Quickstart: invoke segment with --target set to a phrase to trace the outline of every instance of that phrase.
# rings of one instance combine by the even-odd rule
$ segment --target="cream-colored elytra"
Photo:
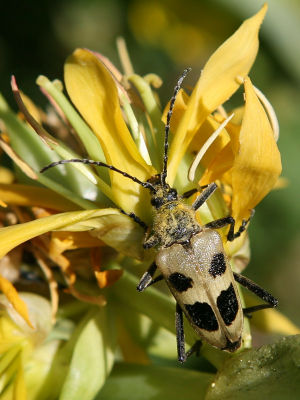
[[[215,347],[226,350],[233,351],[239,347],[243,328],[243,314],[240,300],[236,285],[231,268],[225,254],[221,238],[217,231],[205,229],[192,237],[189,245],[174,244],[169,247],[161,248],[156,257],[156,263],[164,277],[172,293],[182,309],[193,328],[199,336]],[[219,256],[224,257],[223,270],[218,273],[212,274],[212,259]],[[186,278],[190,283],[185,291],[184,285],[178,289],[171,278],[172,274],[175,278],[180,276],[182,281]],[[197,301],[201,305],[196,305]],[[205,312],[206,308],[210,312]]]

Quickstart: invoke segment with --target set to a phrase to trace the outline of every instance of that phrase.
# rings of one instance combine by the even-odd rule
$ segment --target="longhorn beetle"
[[[201,344],[201,340],[196,341],[189,351],[185,351],[183,319],[184,314],[198,336],[219,349],[233,352],[240,348],[243,325],[243,314],[247,316],[256,311],[277,306],[278,301],[270,294],[249,279],[232,271],[225,253],[220,234],[215,230],[230,225],[227,240],[231,241],[240,236],[245,229],[251,217],[247,220],[243,220],[239,229],[235,233],[235,220],[230,216],[213,221],[201,226],[195,217],[195,213],[217,189],[216,183],[212,183],[206,186],[190,207],[183,201],[199,190],[193,189],[179,196],[176,189],[169,186],[167,182],[168,146],[170,123],[175,101],[183,80],[190,69],[185,69],[174,88],[174,93],[171,99],[165,127],[163,171],[144,182],[111,165],[87,159],[73,159],[54,162],[43,168],[41,172],[58,165],[75,162],[98,166],[102,166],[119,173],[150,191],[151,201],[153,208],[154,219],[152,228],[147,230],[143,245],[145,249],[156,247],[158,251],[155,260],[141,278],[136,290],[141,292],[151,285],[163,279],[165,280],[176,301],[176,327],[178,360],[183,363],[190,355],[198,350]],[[247,288],[267,303],[243,309],[235,281]],[[133,213],[128,214],[122,211],[145,229],[146,225],[140,218]],[[158,267],[160,275],[153,277]]]

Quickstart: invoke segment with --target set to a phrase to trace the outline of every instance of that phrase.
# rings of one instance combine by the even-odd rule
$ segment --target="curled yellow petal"
[[[107,69],[94,54],[87,50],[81,49],[77,49],[67,60],[65,67],[65,81],[68,92],[74,104],[91,127],[101,143],[107,162],[124,171],[144,181],[150,177],[153,173],[153,169],[147,165],[139,153],[122,116],[118,95],[117,87],[111,75]],[[141,188],[118,173],[111,172],[112,187],[115,195],[115,203],[125,210],[133,211],[138,200],[138,195]]]
[[[101,289],[113,285],[115,282],[119,280],[123,273],[123,270],[119,269],[117,269],[113,270],[97,271],[94,272],[99,286]]]
[[[101,307],[106,305],[107,303],[106,298],[102,295],[88,295],[77,290],[72,282],[68,280],[65,274],[64,275],[65,280],[68,284],[68,288],[66,291],[73,295],[76,298],[81,301],[97,305]]]
[[[62,211],[71,211],[79,208],[72,202],[63,197],[49,189],[40,187],[27,185],[17,184],[10,184],[0,183],[0,198],[8,204],[23,206],[38,206],[44,208],[48,208],[53,210]]]
[[[98,247],[104,244],[98,239],[93,237],[89,233],[84,231],[82,232],[58,231],[52,233],[51,238],[52,243],[50,243],[50,247],[55,246],[57,242],[63,243],[66,250],[83,248],[87,248]]]
[[[234,156],[231,145],[229,142],[220,152],[216,154],[216,155],[209,165],[202,177],[199,183],[201,185],[206,185],[217,180],[227,171],[233,166]]]
[[[39,124],[42,124],[41,112],[31,99],[22,92],[20,92],[20,94],[27,110]]]
[[[6,153],[22,171],[30,178],[34,180],[38,179],[36,174],[30,166],[17,155],[11,147],[11,146],[7,144],[4,140],[0,140],[0,145],[1,147]]]
[[[5,227],[0,229],[0,258],[4,256],[9,251],[20,244],[35,237],[50,231],[65,228],[66,231],[69,225],[75,224],[87,218],[107,212],[106,210],[89,210],[87,211],[77,211],[58,214],[17,225]]]
[[[143,258],[143,250],[142,243],[144,236],[144,230],[139,226],[130,218],[122,214],[117,210],[111,210],[111,214],[104,215],[100,218],[95,219],[91,217],[90,221],[84,221],[85,227],[89,229],[92,236],[98,238],[122,254],[139,259]]]
[[[216,51],[210,58],[205,66],[189,100],[187,108],[175,133],[176,134],[170,149],[168,176],[169,184],[173,183],[179,163],[185,152],[195,133],[208,115],[227,100],[238,88],[240,84],[236,78],[240,76],[245,77],[248,73],[255,59],[258,49],[258,34],[260,26],[267,10],[267,5],[264,5],[258,13],[245,21],[235,33],[221,46]]]
[[[280,154],[273,135],[273,131],[266,113],[262,105],[258,99],[249,78],[245,78],[245,95],[246,101],[243,119],[239,137],[239,148],[236,154],[232,170],[232,189],[233,193],[232,206],[232,216],[238,220],[248,217],[251,209],[252,209],[266,196],[276,183],[281,172],[281,161]]]
[[[217,150],[217,147],[214,142],[217,140],[220,135],[224,130],[229,121],[231,120],[234,115],[232,113],[223,123],[218,126],[215,130],[208,138],[205,143],[202,144],[190,168],[188,177],[190,181],[194,181],[195,175],[196,170],[201,162],[205,155],[208,156],[208,151],[210,148],[210,154],[212,151],[212,147],[214,147],[214,150]],[[205,165],[204,161],[203,159],[203,165]],[[226,130],[225,133],[226,135]]]
[[[193,152],[198,152],[206,141],[220,126],[220,122],[224,121],[217,121],[214,117],[210,115],[206,119],[196,134],[190,146],[190,150]],[[207,167],[214,157],[217,154],[224,148],[229,141],[229,136],[225,128],[224,128],[210,146],[205,153],[201,161],[201,166]]]
[[[0,290],[7,298],[14,308],[24,319],[31,328],[33,328],[33,326],[29,318],[28,308],[27,307],[26,303],[22,300],[18,294],[18,293],[12,284],[12,283],[2,276],[0,274]]]

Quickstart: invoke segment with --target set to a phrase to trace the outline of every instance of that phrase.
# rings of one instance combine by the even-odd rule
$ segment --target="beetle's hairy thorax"
[[[152,231],[159,241],[159,247],[168,247],[175,243],[188,244],[192,236],[202,230],[201,227],[195,218],[195,212],[190,207],[179,200],[166,203],[162,207],[155,211]]]

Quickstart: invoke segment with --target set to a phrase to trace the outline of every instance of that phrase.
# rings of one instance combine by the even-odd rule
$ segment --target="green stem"
[[[164,142],[164,125],[161,119],[162,117],[161,111],[156,101],[150,86],[143,78],[136,74],[134,74],[130,76],[129,75],[128,80],[133,83],[140,95],[151,121],[153,129],[155,148],[155,152],[151,156],[153,163],[157,170],[161,170],[161,162],[163,156]]]
[[[139,127],[138,123],[131,106],[128,100],[125,95],[120,96],[121,100],[123,109],[127,117],[130,128],[131,133],[134,140],[137,145],[138,148],[140,153],[148,165],[151,165],[151,162],[147,147],[145,143],[144,138],[139,128]]]

